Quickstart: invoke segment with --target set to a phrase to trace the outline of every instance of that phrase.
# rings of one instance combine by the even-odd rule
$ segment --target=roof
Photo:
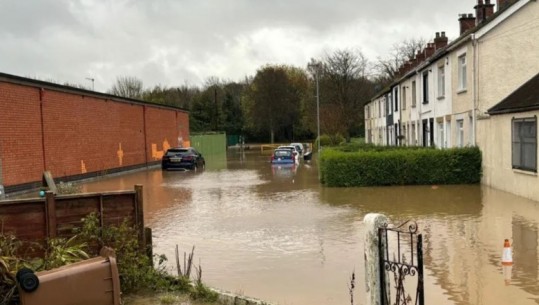
[[[500,9],[481,23],[463,33],[458,37],[454,40],[445,46],[436,51],[433,55],[425,59],[420,63],[402,76],[397,78],[386,88],[380,92],[376,93],[376,95],[370,100],[372,101],[378,98],[388,91],[387,89],[398,84],[403,80],[408,78],[412,76],[419,71],[425,68],[430,64],[449,53],[457,47],[463,43],[471,40],[473,34],[484,28],[498,19],[505,11],[509,11],[509,7],[510,8],[517,3],[525,1],[522,0],[517,0],[513,2],[510,2],[507,6]]]
[[[146,105],[161,108],[165,108],[188,112],[186,109],[174,106],[155,103],[131,98],[123,97],[105,93],[63,85],[45,81],[28,78],[4,73],[0,73],[0,82],[4,82],[26,86],[36,87],[68,93],[89,96],[112,100],[118,102]]]
[[[508,96],[499,103],[494,106],[488,110],[488,113],[492,115],[510,113],[522,112],[534,110],[539,110],[539,73],[532,78]]]

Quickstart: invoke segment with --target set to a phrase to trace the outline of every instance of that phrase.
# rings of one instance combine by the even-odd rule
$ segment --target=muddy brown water
[[[386,214],[395,224],[415,219],[424,238],[425,286],[426,304],[467,304],[476,305],[539,304],[539,240],[538,235],[539,203],[481,186],[424,186],[357,188],[327,188],[318,184],[318,170],[315,162],[300,164],[297,168],[273,167],[267,162],[268,156],[255,151],[242,154],[231,151],[226,159],[209,159],[206,170],[196,172],[162,171],[156,168],[104,178],[83,184],[84,192],[133,189],[134,184],[144,184],[145,224],[153,229],[154,252],[169,257],[169,270],[175,272],[174,249],[177,243],[181,252],[187,252],[195,245],[195,260],[203,268],[203,281],[212,286],[279,304],[306,305],[350,304],[348,286],[352,272],[356,273],[355,304],[365,304],[365,290],[363,253],[364,227],[362,220],[366,213],[376,212]],[[509,238],[513,244],[515,264],[507,277],[502,271],[501,258],[504,238]]]

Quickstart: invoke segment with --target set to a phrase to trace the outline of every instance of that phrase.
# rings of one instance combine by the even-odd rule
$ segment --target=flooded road
[[[154,253],[168,255],[171,272],[174,270],[174,248],[177,243],[181,252],[187,252],[195,245],[195,261],[201,263],[204,282],[212,286],[279,304],[308,305],[350,304],[348,290],[350,275],[356,272],[355,304],[363,304],[365,299],[363,248],[364,232],[363,217],[370,212],[384,213],[395,225],[411,219],[416,221],[424,237],[425,295],[426,304],[465,304],[476,305],[539,304],[539,238],[538,233],[539,203],[481,186],[422,186],[366,188],[327,188],[319,185],[317,164],[301,164],[296,168],[274,168],[267,162],[268,156],[253,151],[244,155],[229,151],[228,160],[207,160],[207,170],[196,172],[167,171],[152,169],[105,178],[84,184],[83,190],[90,192],[133,188],[135,184],[144,184],[146,226],[153,228]],[[501,257],[505,237],[513,243],[515,263],[510,273],[512,279],[504,279]]]

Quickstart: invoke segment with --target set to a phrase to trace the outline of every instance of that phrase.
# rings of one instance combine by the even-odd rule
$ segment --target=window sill
[[[518,174],[522,174],[530,176],[534,176],[536,177],[538,176],[537,172],[524,170],[518,169],[513,168],[513,172]]]
[[[445,95],[441,95],[443,96],[439,96],[438,95],[437,100],[444,100],[445,99]]]
[[[462,88],[464,89],[460,89],[457,91],[457,95],[458,94],[466,93],[467,92],[467,88]]]

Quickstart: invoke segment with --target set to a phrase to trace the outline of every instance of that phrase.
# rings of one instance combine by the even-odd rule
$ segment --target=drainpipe
[[[422,79],[418,76],[420,76],[419,70],[417,69],[416,68],[416,92],[418,88],[420,93],[421,91],[421,95],[417,94],[417,91],[416,94],[416,104],[417,118],[418,120],[416,126],[417,136],[417,140],[418,144],[421,144],[418,146],[425,146],[427,145],[423,142],[424,138],[423,121],[422,116],[423,118],[422,112],[423,84]]]
[[[473,146],[477,146],[476,139],[476,112],[478,101],[479,94],[478,91],[478,83],[477,85],[478,79],[478,42],[476,38],[475,33],[471,33],[471,38],[473,50],[473,67],[472,71],[473,79],[473,96],[472,119],[472,142]]]

